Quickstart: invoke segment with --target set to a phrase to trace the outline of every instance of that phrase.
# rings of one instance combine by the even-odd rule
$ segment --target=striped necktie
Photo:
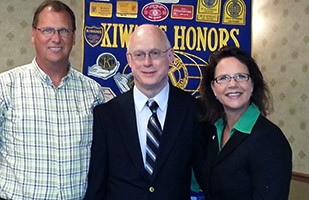
[[[146,104],[149,108],[151,110],[152,114],[149,119],[147,127],[147,132],[146,153],[146,157],[145,168],[147,172],[151,175],[152,175],[156,159],[158,152],[160,140],[160,138],[162,134],[162,129],[159,121],[157,116],[157,112],[158,104],[153,100],[148,100]]]

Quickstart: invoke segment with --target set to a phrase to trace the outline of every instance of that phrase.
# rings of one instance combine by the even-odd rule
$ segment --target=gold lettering
[[[127,45],[129,38],[131,34],[135,29],[136,27],[137,29],[138,25],[132,25],[134,24],[126,25],[122,24],[118,27],[120,27],[120,32],[119,30],[120,38],[120,42],[121,48],[123,48],[127,47]]]
[[[116,28],[120,26],[117,24],[113,24],[113,31],[114,29],[113,34],[113,43],[112,48],[117,48],[118,47],[117,42],[118,28]]]
[[[178,27],[180,26],[174,26],[174,50],[185,50],[185,39],[184,41],[185,35],[185,31],[186,27],[184,26]],[[179,28],[181,29],[181,33],[179,33]],[[179,44],[179,39],[180,41],[180,47],[178,46]]]
[[[203,51],[206,51],[207,49],[207,33],[208,29],[207,27],[203,27],[203,29],[200,28],[202,27],[197,27],[198,34],[197,41],[198,44],[197,45],[196,51],[201,51],[203,49]],[[202,49],[201,48],[202,46]]]
[[[208,50],[212,52],[217,50],[223,46],[227,45],[229,43],[234,43],[235,46],[239,47],[240,45],[238,38],[240,30],[235,28],[229,30],[225,28],[205,27],[196,27],[192,26],[188,27],[184,26],[174,26],[174,50],[187,51],[185,50],[194,51],[206,51]],[[127,48],[129,38],[132,33],[139,25],[135,24],[122,24],[102,23],[101,25],[103,29],[103,36],[101,44],[101,47],[114,48]],[[168,27],[169,26],[163,25],[159,25],[157,26],[167,33]],[[99,30],[89,30],[92,32],[96,32]]]
[[[229,33],[227,29],[223,28],[219,28],[219,39],[220,37],[219,41],[220,45],[219,48],[220,48],[227,45],[227,44],[229,40]]]
[[[218,48],[218,33],[216,29],[214,28],[210,28],[208,35],[208,46],[210,51],[212,51],[212,52],[217,50]]]
[[[165,25],[160,25],[159,28],[166,32],[167,32],[167,26]]]
[[[103,36],[102,40],[101,47],[109,47],[113,46],[111,44],[110,38],[108,32],[109,34],[109,30],[112,26],[113,25],[109,23],[109,24],[102,23],[101,26],[102,24],[103,30]]]
[[[236,28],[232,29],[230,33],[231,37],[235,44],[235,46],[240,47],[239,41],[238,40],[235,35],[235,34],[239,35],[239,29],[234,29]]]
[[[187,32],[186,35],[186,40],[187,48],[190,50],[194,50],[196,45],[196,29],[193,27],[189,27]]]
[[[234,42],[236,46],[239,46],[239,42],[236,35],[239,35],[239,29],[235,29],[229,30],[225,28],[218,28],[210,27],[212,28],[204,27],[196,27],[174,26],[174,50],[179,50],[186,51],[184,50],[197,51],[205,51],[208,49],[211,51],[215,51],[231,42]]]

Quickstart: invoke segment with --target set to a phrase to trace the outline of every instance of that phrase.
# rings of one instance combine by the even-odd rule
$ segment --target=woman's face
[[[218,64],[216,68],[214,76],[215,78],[211,85],[213,91],[219,102],[223,105],[225,112],[231,112],[240,114],[244,113],[250,104],[250,97],[251,97],[254,85],[250,77],[248,77],[249,73],[247,66],[240,62],[237,58],[233,57],[228,57],[222,59]]]

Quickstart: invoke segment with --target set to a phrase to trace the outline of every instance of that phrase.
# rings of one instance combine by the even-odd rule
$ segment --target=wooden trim
[[[292,172],[292,180],[298,181],[302,182],[309,183],[309,174],[302,173],[298,172]]]

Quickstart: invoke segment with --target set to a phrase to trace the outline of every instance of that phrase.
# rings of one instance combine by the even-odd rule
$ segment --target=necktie
[[[155,101],[151,100],[148,100],[146,104],[149,108],[151,110],[152,114],[149,119],[147,127],[147,133],[146,152],[146,157],[145,168],[147,172],[151,175],[152,175],[156,158],[158,152],[160,140],[160,138],[162,134],[162,129],[156,113],[157,111],[158,105]]]

